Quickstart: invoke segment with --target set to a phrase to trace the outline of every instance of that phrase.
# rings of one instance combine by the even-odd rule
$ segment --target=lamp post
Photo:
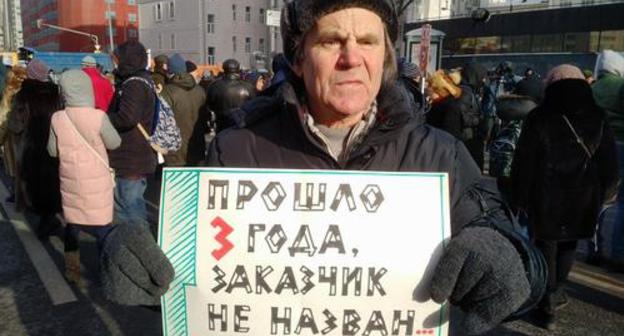
[[[113,36],[112,17],[111,4],[109,0],[105,0],[107,4],[108,22],[109,41],[110,45],[110,53],[112,54],[114,50],[114,40]]]
[[[41,19],[36,20],[36,25],[38,29],[41,29],[42,27],[46,27],[72,33],[89,37],[94,43],[94,49],[95,47],[94,53],[99,53],[101,47],[99,43],[99,39],[97,35],[84,32],[76,30],[55,25],[46,23]]]

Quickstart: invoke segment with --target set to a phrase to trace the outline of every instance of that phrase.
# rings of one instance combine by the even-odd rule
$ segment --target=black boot
[[[55,234],[57,230],[61,227],[61,223],[56,217],[55,215],[42,215],[39,222],[38,226],[36,230],[36,234],[39,239],[43,241],[47,240],[51,235]]]
[[[551,331],[556,328],[556,320],[555,313],[556,305],[554,292],[550,293],[547,293],[541,301],[538,306],[534,313],[534,320],[536,325],[547,330]]]

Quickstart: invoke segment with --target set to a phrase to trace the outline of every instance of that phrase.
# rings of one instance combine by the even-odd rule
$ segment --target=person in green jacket
[[[177,125],[180,129],[180,133],[182,140],[182,146],[178,151],[170,153],[165,156],[165,165],[177,167],[184,166],[195,166],[202,159],[205,146],[203,143],[203,136],[198,136],[195,131],[197,124],[200,119],[200,111],[206,100],[206,95],[202,87],[197,84],[193,76],[187,72],[185,60],[178,54],[173,54],[168,61],[168,71],[172,74],[161,93],[162,97],[167,101],[173,110],[174,115]]]
[[[597,74],[597,80],[592,87],[594,97],[597,105],[604,109],[606,113],[608,122],[614,133],[617,147],[618,161],[620,181],[624,181],[624,56],[617,52],[610,50],[604,50],[598,57],[594,74]],[[616,215],[611,236],[612,237],[610,266],[614,271],[624,272],[624,183],[620,182],[616,204]]]

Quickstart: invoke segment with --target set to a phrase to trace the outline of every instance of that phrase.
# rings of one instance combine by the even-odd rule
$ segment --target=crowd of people
[[[393,42],[397,37],[397,19],[383,1],[295,1],[284,8],[282,27],[284,53],[274,58],[272,72],[243,72],[235,59],[224,60],[222,74],[214,77],[177,53],[148,59],[145,47],[137,41],[127,41],[114,51],[114,80],[102,76],[91,56],[84,57],[81,69],[66,70],[53,81],[48,67],[36,58],[23,67],[2,69],[4,86],[0,103],[0,140],[6,172],[12,177],[11,200],[19,210],[30,209],[41,217],[36,233],[43,240],[64,226],[66,277],[80,283],[79,231],[93,234],[105,261],[122,263],[118,240],[137,247],[136,239],[123,238],[133,233],[145,240],[150,227],[144,195],[149,175],[156,174],[159,166],[200,166],[407,171],[441,171],[449,173],[453,237],[435,273],[431,293],[436,301],[448,300],[466,311],[466,329],[475,333],[486,331],[512,314],[521,315],[535,307],[537,322],[549,329],[556,327],[555,311],[567,302],[564,286],[573,262],[578,241],[594,237],[599,213],[607,202],[618,202],[609,266],[620,273],[624,268],[624,186],[617,181],[624,176],[624,57],[608,49],[601,53],[594,71],[583,71],[572,64],[555,65],[543,78],[529,68],[519,77],[507,61],[491,70],[477,63],[427,74],[394,54]],[[142,130],[154,130],[162,100],[172,110],[181,140],[180,149],[166,153],[162,163]],[[152,296],[163,294],[174,273],[161,251],[142,249],[169,267],[158,268]],[[103,282],[113,287],[126,282],[115,275]],[[115,230],[122,223],[125,231]]]
[[[427,123],[446,131],[462,141],[483,173],[496,179],[501,196],[519,218],[524,233],[541,252],[548,267],[548,279],[545,294],[538,307],[538,318],[545,327],[552,329],[555,325],[555,311],[567,303],[565,283],[574,261],[579,240],[591,239],[595,248],[588,253],[588,262],[602,264],[612,271],[624,272],[622,246],[624,239],[622,232],[624,213],[622,184],[617,185],[624,176],[622,121],[624,114],[624,57],[619,53],[606,49],[598,57],[594,71],[584,70],[569,64],[556,65],[542,78],[529,67],[522,76],[515,75],[511,63],[505,62],[490,70],[472,62],[461,68],[438,71],[430,77],[427,88],[421,91],[418,85],[420,74],[409,70],[402,74],[404,80],[411,81],[411,91],[416,101],[423,100],[430,102],[430,109],[426,116]],[[599,215],[604,208],[616,204],[616,217],[611,231],[600,230]],[[611,236],[611,251],[603,251],[602,239],[604,235]]]

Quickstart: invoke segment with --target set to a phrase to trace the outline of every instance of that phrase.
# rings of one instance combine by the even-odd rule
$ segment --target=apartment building
[[[36,24],[37,20],[65,28],[72,29],[97,36],[103,51],[109,51],[111,47],[111,33],[114,47],[127,39],[138,39],[138,20],[136,0],[22,0],[22,16],[24,23],[24,34],[26,46],[45,51],[70,51],[81,52],[94,50],[94,41],[87,36],[45,27],[38,28]]]
[[[0,26],[0,50],[5,51],[14,51],[24,44],[22,23],[21,16],[21,4],[20,0],[0,0],[0,19],[2,23]]]
[[[279,11],[282,5],[282,0],[234,0],[230,1],[216,0],[139,0],[139,39],[151,51],[152,55],[179,53],[185,58],[201,64],[215,64],[229,58],[236,58],[244,68],[269,67],[267,63],[272,53],[281,51],[281,39],[278,28],[267,26],[267,16],[273,17],[274,11]]]
[[[618,0],[421,0],[415,0],[411,7],[407,9],[404,31],[408,32],[416,29],[427,23],[446,34],[443,44],[442,62],[443,66],[450,67],[475,61],[491,65],[506,59],[533,66],[540,65],[544,70],[561,63],[573,63],[583,67],[593,68],[596,53],[605,49],[624,50],[624,1]],[[474,20],[471,16],[478,7],[485,9],[491,14],[488,20]]]

